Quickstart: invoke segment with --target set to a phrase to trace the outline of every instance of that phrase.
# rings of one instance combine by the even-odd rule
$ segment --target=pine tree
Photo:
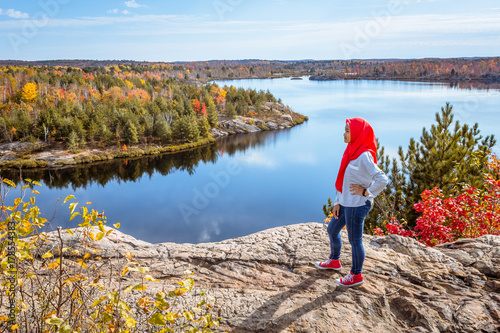
[[[32,121],[24,110],[18,109],[12,125],[16,128],[16,132],[21,139],[28,138],[33,132],[33,125]]]
[[[207,110],[208,121],[211,127],[216,127],[218,124],[218,113],[215,105],[213,101],[211,100],[210,99]]]
[[[67,139],[67,145],[70,150],[75,150],[78,148],[80,140],[79,139],[78,135],[75,131],[71,131]]]
[[[377,227],[381,227],[392,219],[390,218],[395,218],[403,224],[406,220],[406,216],[402,214],[402,208],[405,204],[402,189],[405,183],[405,180],[395,157],[392,160],[392,164],[390,159],[386,156],[384,147],[379,144],[377,139],[377,155],[378,167],[389,177],[389,182],[385,189],[374,199],[374,203],[370,214],[366,217],[364,227],[366,232],[370,233]]]
[[[198,125],[199,135],[203,138],[207,138],[209,135],[210,126],[208,121],[207,116],[203,116],[198,119]]]
[[[193,115],[186,117],[187,131],[186,136],[184,139],[188,140],[189,142],[193,142],[198,141],[200,135],[197,122],[197,118]]]
[[[452,107],[448,102],[445,107],[441,107],[441,113],[436,113],[437,124],[431,126],[430,132],[424,128],[419,143],[411,138],[407,153],[404,153],[402,147],[399,148],[399,154],[404,180],[401,184],[401,190],[406,201],[405,206],[405,214],[411,229],[415,226],[417,215],[412,206],[421,199],[421,194],[424,190],[439,187],[445,195],[449,194],[455,185],[466,184],[477,187],[482,187],[482,177],[487,168],[488,154],[496,142],[493,135],[482,138],[477,122],[471,129],[467,124],[461,125],[457,120],[452,128],[453,120]]]
[[[173,103],[175,104],[174,108],[174,112],[175,112],[177,117],[180,117],[184,115],[185,114],[184,103],[182,100],[177,100]]]
[[[112,133],[104,122],[101,122],[98,126],[98,132],[99,140],[102,141],[107,142],[105,143],[110,144],[113,137],[113,133]]]
[[[163,143],[166,143],[170,141],[172,132],[168,124],[165,120],[161,119],[156,122],[155,127],[155,135],[158,136]]]
[[[183,98],[184,108],[184,115],[188,116],[195,115],[195,112],[193,108],[189,99],[187,98]]]
[[[172,125],[172,135],[174,139],[181,140],[185,138],[186,136],[187,130],[187,126],[185,117],[177,117],[174,121]]]
[[[78,118],[72,118],[72,120],[70,124],[69,129],[70,132],[74,131],[77,134],[78,138],[85,140],[86,132],[83,125],[82,121]]]
[[[234,105],[228,102],[226,105],[226,113],[227,117],[231,119],[235,118],[237,114]]]
[[[139,143],[138,142],[138,135],[136,127],[131,120],[128,120],[125,126],[124,131],[124,138],[126,142],[126,143],[133,144]]]
[[[91,120],[87,132],[87,138],[93,142],[98,136],[99,130],[99,128],[97,124],[94,120]]]

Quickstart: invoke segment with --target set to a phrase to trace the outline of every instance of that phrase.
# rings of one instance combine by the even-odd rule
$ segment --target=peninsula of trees
[[[16,66],[0,67],[0,142],[27,141],[34,143],[39,142],[50,150],[57,143],[61,149],[68,149],[74,152],[84,148],[101,148],[116,147],[124,151],[138,144],[143,148],[170,146],[170,151],[177,151],[179,146],[188,148],[213,141],[212,132],[218,133],[219,121],[225,122],[238,117],[240,123],[248,122],[248,127],[259,125],[262,130],[269,129],[259,120],[268,121],[287,118],[287,126],[294,126],[308,119],[286,107],[269,92],[259,91],[225,86],[221,87],[214,83],[188,83],[184,77],[190,72],[176,74],[174,69],[155,65],[113,65],[104,67]]]

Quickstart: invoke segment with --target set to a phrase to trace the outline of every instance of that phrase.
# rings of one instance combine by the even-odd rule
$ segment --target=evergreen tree
[[[208,121],[211,127],[216,127],[218,124],[218,113],[215,105],[213,101],[211,100],[210,99],[207,109],[207,113]]]
[[[100,123],[98,126],[99,131],[98,132],[98,136],[100,140],[110,144],[113,138],[113,134],[106,125],[105,123]]]
[[[71,131],[67,139],[67,147],[71,150],[76,150],[79,146],[80,139],[79,139],[78,135],[75,131]]]
[[[136,127],[131,120],[128,120],[124,128],[124,138],[126,142],[130,144],[134,144],[138,143],[138,135]]]
[[[187,135],[187,127],[186,118],[184,117],[177,117],[174,121],[172,125],[172,135],[174,139],[181,140],[185,139]]]
[[[177,117],[180,117],[184,115],[185,113],[184,104],[182,100],[177,99],[174,104],[175,104],[174,108],[175,114],[176,112]]]
[[[199,137],[200,133],[198,127],[197,119],[195,115],[191,115],[186,117],[187,130],[186,137],[183,139],[187,139],[190,142],[194,142],[199,140]]]
[[[421,200],[421,194],[424,190],[439,187],[445,195],[449,194],[456,184],[466,184],[477,187],[482,187],[483,174],[487,169],[488,154],[496,142],[493,135],[482,138],[477,122],[471,129],[467,124],[461,125],[457,120],[452,128],[453,120],[452,107],[448,102],[445,107],[441,107],[441,113],[436,113],[436,124],[428,131],[424,128],[419,143],[411,139],[406,155],[400,145],[399,152],[403,178],[399,178],[401,188],[405,201],[405,209],[403,213],[407,218],[409,226],[413,228],[416,222],[417,214],[413,209],[413,205]]]
[[[171,131],[170,127],[166,121],[162,119],[161,119],[156,122],[155,127],[155,135],[158,136],[163,143],[166,143],[170,141],[172,132]]]
[[[191,103],[190,99],[186,98],[183,98],[184,108],[184,115],[188,116],[195,115],[195,112],[191,104]]]
[[[98,136],[99,134],[99,128],[97,124],[94,120],[91,120],[87,133],[87,138],[93,142]]]
[[[209,135],[210,126],[208,121],[207,116],[203,116],[198,119],[198,123],[199,135],[203,138],[207,138]]]
[[[15,131],[21,140],[23,138],[28,138],[33,132],[33,124],[30,118],[28,117],[27,112],[21,109],[20,109],[18,110],[17,110],[15,119],[13,123],[13,127],[17,130]]]
[[[86,134],[82,121],[78,118],[72,118],[72,120],[69,127],[69,132],[75,132],[77,135],[77,137],[85,142],[85,138]]]
[[[388,157],[384,153],[384,147],[379,144],[377,139],[377,156],[378,166],[389,177],[389,182],[386,188],[374,200],[374,204],[370,213],[365,220],[364,230],[370,234],[376,227],[380,227],[390,221],[394,217],[403,224],[406,220],[406,216],[402,214],[402,210],[405,204],[402,188],[405,183],[405,180],[395,157],[392,160],[392,164]]]
[[[37,136],[40,137],[44,137],[44,141],[46,138],[46,134],[47,134],[45,129],[52,129],[56,125],[54,120],[53,117],[54,110],[52,108],[48,108],[41,111],[38,118],[37,123],[38,132]]]
[[[140,123],[144,130],[144,133],[148,133],[146,134],[150,136],[154,135],[154,126],[153,126],[155,118],[154,116],[149,114],[146,114],[142,116]]]
[[[154,102],[162,113],[168,112],[169,110],[169,106],[167,102],[161,97],[157,97]]]
[[[226,108],[226,116],[231,119],[235,118],[237,114],[234,105],[228,102],[227,101]]]

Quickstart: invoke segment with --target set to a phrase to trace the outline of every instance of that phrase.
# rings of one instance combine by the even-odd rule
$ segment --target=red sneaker
[[[353,275],[351,271],[350,273],[345,276],[344,278],[340,279],[336,279],[335,282],[336,283],[343,286],[347,287],[351,287],[359,285],[365,282],[364,281],[364,280],[361,273],[356,275]]]
[[[320,269],[327,269],[340,270],[342,267],[339,260],[328,259],[328,261],[324,262],[315,262],[315,266]]]

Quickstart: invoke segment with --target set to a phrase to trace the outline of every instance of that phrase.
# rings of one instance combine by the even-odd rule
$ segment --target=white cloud
[[[122,23],[126,24],[148,22],[151,32],[155,34],[196,33],[214,34],[215,33],[224,34],[230,31],[234,33],[273,32],[281,32],[286,35],[287,42],[299,38],[300,42],[307,40],[307,44],[326,43],[352,40],[354,33],[371,22],[377,22],[376,18],[333,22],[321,22],[271,21],[207,21],[200,17],[180,15],[136,15],[132,17],[83,17],[71,19],[51,19],[47,26],[56,27],[80,27]],[[494,12],[489,14],[477,15],[417,15],[393,16],[388,24],[380,30],[380,37],[404,37],[410,34],[442,36],[443,33],[496,33],[500,31],[500,13]],[[0,29],[14,29],[23,27],[23,21],[5,21],[0,23]],[[106,12],[110,13],[132,14],[127,10],[112,9]],[[157,29],[161,25],[166,29]],[[170,24],[175,26],[164,26]]]
[[[5,11],[4,10],[0,8],[0,15],[6,15],[13,18],[24,19],[25,19],[29,18],[29,14],[20,12],[13,9],[9,9]]]
[[[107,13],[112,14],[116,14],[121,13],[125,15],[131,14],[133,13],[128,10],[125,10],[119,11],[119,9],[115,9],[117,8],[110,10],[107,11]],[[91,19],[93,18],[88,18]]]
[[[130,0],[132,1],[126,1],[125,4],[127,7],[132,8],[147,7],[146,5],[142,5],[135,2],[137,1],[133,0]]]
[[[280,58],[284,55],[277,50],[285,50],[291,55],[288,59],[304,57],[328,59],[349,58],[341,52],[340,44],[354,44],[357,30],[363,32],[377,22],[387,22],[370,39],[369,45],[364,49],[350,58],[386,57],[390,54],[396,57],[405,57],[401,50],[425,50],[430,54],[416,53],[416,57],[447,54],[426,50],[436,50],[445,48],[466,47],[473,51],[477,49],[492,49],[491,53],[497,53],[500,37],[500,11],[493,11],[463,14],[431,15],[403,15],[377,18],[369,16],[355,19],[317,22],[307,21],[281,21],[277,20],[259,21],[224,21],[210,20],[206,16],[166,15],[126,15],[133,13],[113,8],[110,13],[123,15],[112,15],[96,17],[81,17],[69,19],[51,18],[43,28],[66,28],[61,30],[67,32],[70,28],[83,30],[87,27],[110,26],[109,34],[130,36],[165,36],[165,50],[175,50],[189,54],[193,49],[202,47],[208,50],[225,50],[226,53],[213,51],[208,57],[212,58],[223,57],[231,52],[231,57],[237,57],[251,45],[258,45],[250,57],[261,57],[265,49],[276,50],[272,57]],[[0,20],[0,34],[25,28],[27,21],[22,19]],[[255,156],[247,157],[246,162],[256,164],[265,164],[269,167],[273,167],[272,163],[265,163]],[[203,40],[191,41],[189,37],[180,41],[173,39],[180,35],[203,36]],[[143,49],[149,50],[158,48],[143,41]]]
[[[74,28],[78,29],[87,27],[98,26],[122,24],[128,25],[136,23],[156,23],[155,28],[151,28],[151,31],[145,31],[149,33],[159,28],[157,27],[169,23],[174,23],[180,27],[187,22],[195,22],[201,18],[182,15],[137,15],[135,16],[111,16],[89,17],[84,17],[68,19],[60,19],[54,18],[48,21],[45,27],[52,28]],[[0,30],[10,30],[21,29],[26,26],[26,21],[22,20],[11,20],[7,21],[0,21]]]

